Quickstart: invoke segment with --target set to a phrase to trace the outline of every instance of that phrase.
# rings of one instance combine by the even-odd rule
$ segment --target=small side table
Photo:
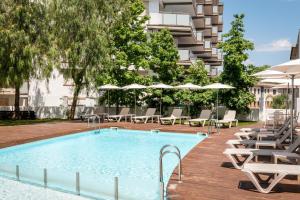
[[[161,115],[152,115],[151,118],[151,122],[154,123],[155,118],[159,124],[159,122],[161,117]]]
[[[294,159],[296,160],[298,165],[300,165],[300,155],[296,153],[284,152],[273,152],[272,155],[273,153],[274,163],[276,164],[278,163],[278,159],[283,158],[283,159],[287,159],[289,158]],[[298,177],[298,182],[300,185],[300,174]]]

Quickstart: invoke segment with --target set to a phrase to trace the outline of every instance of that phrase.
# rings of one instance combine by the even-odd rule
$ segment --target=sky
[[[288,61],[290,57],[291,46],[296,43],[298,33],[300,29],[300,0],[222,0],[224,4],[224,28],[223,33],[227,33],[231,26],[230,24],[233,19],[233,14],[244,13],[245,15],[245,28],[246,30],[245,37],[253,42],[255,46],[255,50],[250,53],[250,59],[245,63],[258,66],[266,64],[271,66]]]

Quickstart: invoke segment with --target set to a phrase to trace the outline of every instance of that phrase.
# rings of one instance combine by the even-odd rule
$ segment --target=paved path
[[[287,199],[292,200],[300,199],[300,187],[295,180],[285,180],[276,188],[275,192],[268,194],[261,194],[255,191],[252,185],[244,174],[238,170],[233,169],[226,158],[222,153],[226,146],[224,141],[234,138],[232,134],[240,128],[233,128],[231,129],[221,129],[221,135],[213,134],[194,148],[183,160],[183,171],[184,175],[182,183],[177,184],[175,173],[173,175],[172,179],[169,184],[169,191],[170,199],[175,200],[206,200],[210,199],[217,200],[248,200],[252,199],[256,200],[260,199],[265,200]],[[59,122],[53,123],[7,127],[0,127],[0,147],[4,147],[28,142],[36,140],[88,130],[86,123],[70,122]],[[191,127],[184,125],[177,125],[173,126],[153,124],[113,123],[104,123],[100,127],[108,127],[115,126],[132,129],[140,129],[144,130],[159,129],[163,131],[195,133],[198,132],[206,132],[208,128],[196,127]],[[242,183],[240,188],[240,183]]]

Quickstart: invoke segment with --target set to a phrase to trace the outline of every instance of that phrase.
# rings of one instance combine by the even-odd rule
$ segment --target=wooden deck
[[[257,192],[247,178],[241,171],[234,169],[222,153],[226,146],[224,141],[233,138],[233,133],[241,127],[229,129],[221,129],[221,134],[213,134],[208,138],[196,146],[183,160],[183,182],[178,184],[175,170],[168,186],[169,199],[176,200],[206,200],[210,199],[219,200],[259,200],[257,199],[268,200],[286,199],[293,200],[300,199],[300,185],[297,185],[297,181],[292,176],[291,178],[295,180],[284,180],[275,188],[274,192],[267,194],[262,194]],[[56,123],[49,123],[32,125],[10,126],[0,127],[0,148],[42,139],[54,137],[88,130],[86,123],[74,122],[58,122]],[[203,128],[199,127],[190,127],[186,125],[177,125],[173,126],[153,124],[111,123],[104,123],[100,127],[107,127],[116,126],[124,128],[148,130],[155,129],[159,129],[163,131],[194,133],[199,132],[207,132],[207,127]]]

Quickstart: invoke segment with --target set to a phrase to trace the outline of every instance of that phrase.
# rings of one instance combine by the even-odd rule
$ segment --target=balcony
[[[211,41],[206,40],[205,42],[204,40],[204,46],[205,50],[210,50],[211,48]]]
[[[150,19],[148,23],[148,29],[155,29],[168,28],[172,33],[175,36],[192,37],[191,39],[195,41],[197,37],[197,33],[192,19],[190,15],[182,14],[162,13],[150,13]]]
[[[196,62],[197,58],[198,57],[194,55],[191,50],[185,49],[179,49],[178,51],[180,59],[179,60],[178,64],[185,65],[187,66],[191,64]]]
[[[197,15],[204,15],[204,12],[203,5],[198,4],[197,7]]]

